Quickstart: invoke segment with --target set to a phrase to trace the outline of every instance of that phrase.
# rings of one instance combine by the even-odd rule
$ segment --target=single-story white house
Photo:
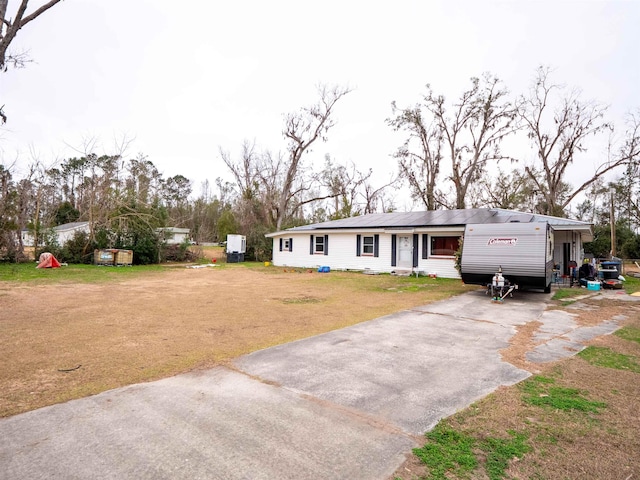
[[[190,236],[190,228],[166,227],[158,229],[158,232],[166,243],[172,245],[181,244],[184,242],[189,240]]]
[[[60,225],[53,227],[53,231],[56,236],[58,244],[62,246],[67,242],[72,239],[76,232],[82,232],[88,234],[89,232],[89,222],[83,221],[85,222],[73,222]],[[29,230],[25,229],[21,232],[23,246],[33,246],[34,242],[33,236]]]
[[[508,210],[483,208],[485,209],[442,210],[415,212],[399,212],[372,214],[296,227],[265,235],[273,240],[273,265],[306,268],[328,267],[334,270],[350,270],[386,273],[404,271],[430,273],[446,278],[461,278],[455,266],[455,253],[467,224],[539,222],[549,223],[553,231],[553,259],[563,274],[570,274],[570,261],[580,263],[584,255],[583,244],[593,239],[592,224],[575,220]]]
[[[85,221],[83,222],[73,222],[53,227],[53,231],[56,235],[58,244],[62,246],[71,239],[72,239],[76,232],[80,231],[89,234],[89,222]],[[157,232],[164,240],[168,244],[180,244],[190,238],[190,229],[186,228],[168,227],[157,229]],[[26,229],[21,232],[23,245],[28,246],[33,246],[33,235]]]

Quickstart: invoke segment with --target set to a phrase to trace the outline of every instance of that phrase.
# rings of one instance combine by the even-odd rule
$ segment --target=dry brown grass
[[[0,397],[0,416],[7,416],[129,384],[157,379],[193,369],[211,367],[252,351],[321,333],[443,298],[470,289],[457,282],[425,280],[335,272],[320,274],[314,271],[259,267],[249,268],[242,264],[188,270],[182,266],[125,280],[96,284],[74,284],[38,285],[0,282]]]

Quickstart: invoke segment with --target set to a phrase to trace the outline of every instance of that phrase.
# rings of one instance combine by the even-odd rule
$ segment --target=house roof
[[[492,216],[487,209],[468,209],[466,210],[441,210],[414,212],[399,212],[370,214],[291,228],[286,231],[314,230],[323,229],[399,228],[428,226],[445,226],[464,225],[468,223],[486,223]]]
[[[157,229],[159,231],[163,231],[168,233],[179,234],[189,234],[190,230],[189,228],[171,227],[162,227]]]
[[[463,226],[470,224],[503,223],[518,222],[522,223],[535,222],[545,222],[551,225],[555,230],[576,230],[588,236],[591,235],[591,224],[586,222],[544,215],[533,214],[503,209],[479,208],[475,209],[440,210],[414,212],[397,212],[370,214],[291,228],[286,230],[285,232],[299,232],[319,230],[360,229],[394,229],[428,227],[446,227]],[[283,231],[266,235],[272,237],[284,233]]]
[[[54,230],[60,232],[58,231],[72,230],[85,227],[88,226],[89,222],[85,221],[81,222],[74,222],[63,224],[53,227]]]

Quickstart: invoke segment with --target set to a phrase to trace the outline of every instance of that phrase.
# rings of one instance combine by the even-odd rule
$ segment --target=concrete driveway
[[[521,293],[499,305],[493,303],[480,291],[306,339],[260,351],[236,359],[232,366],[181,375],[154,382],[130,386],[0,420],[0,479],[358,479],[387,479],[422,440],[422,434],[444,418],[502,386],[524,380],[530,374],[501,360],[500,350],[507,347],[518,326],[537,319],[543,323],[541,345],[547,349],[534,353],[532,361],[547,361],[574,354],[581,340],[616,329],[615,321],[605,329],[586,334],[568,320],[544,309],[550,295]],[[552,344],[572,333],[573,348]]]

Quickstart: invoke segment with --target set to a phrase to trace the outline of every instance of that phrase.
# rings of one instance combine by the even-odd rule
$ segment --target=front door
[[[398,236],[398,268],[411,269],[413,265],[413,244],[411,236]]]

